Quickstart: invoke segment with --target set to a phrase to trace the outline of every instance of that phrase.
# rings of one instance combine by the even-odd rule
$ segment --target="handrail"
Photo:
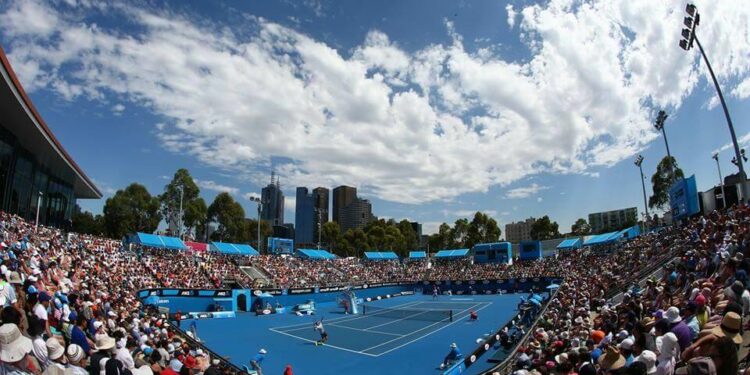
[[[560,289],[556,289],[547,302],[538,314],[535,320],[530,326],[524,336],[519,340],[511,353],[500,363],[481,373],[483,375],[490,375],[500,371],[504,373],[508,373],[507,369],[509,364],[512,364],[511,360],[515,361],[515,357],[521,344],[526,341],[533,332],[534,332],[539,321],[544,315],[549,305],[556,296]]]

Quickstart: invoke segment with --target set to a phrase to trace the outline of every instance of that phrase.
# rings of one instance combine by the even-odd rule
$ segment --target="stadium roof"
[[[573,249],[580,248],[581,244],[581,242],[580,238],[569,238],[571,239],[566,239],[559,244],[556,248],[559,249]]]
[[[586,240],[583,245],[586,246],[600,245],[610,243],[614,241],[618,238],[622,236],[621,233],[618,237],[619,232],[610,232],[607,233],[596,235]]]
[[[409,258],[412,259],[419,259],[426,258],[426,252],[424,251],[411,251],[409,254]]]
[[[399,259],[399,258],[395,252],[365,252],[364,254],[367,259],[374,260],[388,260]]]
[[[469,251],[469,249],[455,249],[453,250],[441,250],[434,256],[437,258],[448,258],[463,257],[467,255]]]
[[[299,254],[300,254],[307,258],[312,259],[334,259],[337,257],[331,253],[326,250],[306,249],[298,249]]]
[[[138,232],[135,237],[135,242],[142,245],[151,247],[169,249],[177,250],[181,250],[186,249],[186,247],[182,240],[178,238]]]
[[[211,245],[210,250],[224,254],[248,255],[250,256],[259,255],[258,251],[257,251],[249,245],[245,244],[239,244],[216,242],[212,242]]]
[[[0,48],[0,113],[3,113],[3,121],[2,125],[15,135],[21,146],[31,152],[38,161],[49,168],[55,176],[71,183],[76,198],[101,198],[102,194],[95,185],[66,151],[44,121],[21,85],[2,48]]]

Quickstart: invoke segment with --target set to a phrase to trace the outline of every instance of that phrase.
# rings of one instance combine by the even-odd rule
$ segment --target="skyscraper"
[[[313,190],[314,212],[313,240],[317,242],[319,238],[318,232],[322,225],[329,221],[329,189],[322,187],[318,187]]]
[[[296,192],[295,223],[295,244],[311,244],[314,242],[315,210],[315,194],[308,193],[308,189],[305,187],[297,187]]]
[[[361,229],[374,220],[374,216],[372,214],[372,207],[369,200],[355,198],[355,200],[344,208],[341,212],[339,224],[341,228],[341,233],[345,233],[348,229]]]
[[[272,225],[284,225],[284,196],[280,184],[279,178],[272,171],[271,182],[267,186],[262,189],[261,199],[263,204],[262,206],[261,219],[268,222]]]
[[[357,199],[357,192],[356,188],[342,185],[333,189],[333,196],[332,219],[341,225],[341,214],[343,209]]]

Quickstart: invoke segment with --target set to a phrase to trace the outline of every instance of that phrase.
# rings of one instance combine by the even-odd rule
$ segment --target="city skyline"
[[[678,45],[685,3],[627,2],[622,9],[610,10],[608,0],[597,0],[585,7],[567,7],[555,2],[522,5],[506,1],[460,4],[413,1],[399,7],[322,2],[316,7],[281,4],[229,4],[211,9],[198,2],[137,8],[125,4],[92,6],[28,1],[0,5],[0,42],[27,92],[57,137],[103,192],[104,199],[81,201],[82,208],[99,214],[106,198],[135,180],[157,194],[176,168],[188,167],[208,202],[217,192],[228,191],[241,203],[250,219],[256,207],[245,198],[259,195],[272,169],[284,180],[285,217],[294,217],[293,186],[351,186],[372,203],[376,216],[422,222],[424,233],[433,233],[439,224],[482,211],[497,219],[500,225],[546,214],[559,223],[562,232],[588,213],[643,206],[638,170],[631,162],[640,153],[647,180],[666,153],[661,133],[652,126],[658,111],[664,108],[670,150],[687,176],[695,174],[700,192],[717,184],[718,176],[712,154],[717,150],[723,174],[735,173],[726,123],[705,67],[694,50],[686,53]],[[722,85],[742,148],[750,143],[750,67],[746,65],[749,38],[737,37],[735,30],[748,30],[749,11],[740,1],[697,2],[702,14],[701,39]],[[289,40],[280,53],[272,47],[282,38]],[[299,60],[285,61],[287,55],[299,56]],[[218,25],[234,29],[226,35]],[[345,13],[353,22],[340,22]],[[419,14],[419,22],[406,22]]]

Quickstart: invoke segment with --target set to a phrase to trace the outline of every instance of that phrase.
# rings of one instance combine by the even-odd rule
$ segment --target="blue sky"
[[[663,140],[650,125],[661,107],[671,114],[666,124],[671,150],[686,174],[696,174],[699,188],[704,191],[719,180],[711,153],[730,142],[725,119],[696,51],[685,53],[677,45],[685,2],[592,0],[588,1],[417,1],[153,2],[105,4],[75,0],[4,2],[0,5],[0,42],[33,101],[64,146],[108,197],[131,182],[144,183],[154,195],[159,193],[177,168],[187,167],[202,187],[202,194],[209,203],[219,191],[230,191],[251,216],[256,210],[244,197],[259,192],[275,168],[288,197],[293,198],[295,186],[357,185],[361,195],[372,200],[376,216],[421,221],[426,232],[481,209],[503,224],[531,216],[550,215],[566,232],[575,219],[591,212],[643,205],[638,172],[632,161],[639,152],[645,157],[644,172],[650,175],[665,152]],[[739,138],[750,141],[750,66],[750,11],[739,1],[696,2],[703,15],[700,35],[724,89]],[[731,148],[721,152],[722,173],[734,172]],[[106,199],[79,201],[83,208],[99,213]],[[294,200],[287,199],[286,221],[293,220]]]

